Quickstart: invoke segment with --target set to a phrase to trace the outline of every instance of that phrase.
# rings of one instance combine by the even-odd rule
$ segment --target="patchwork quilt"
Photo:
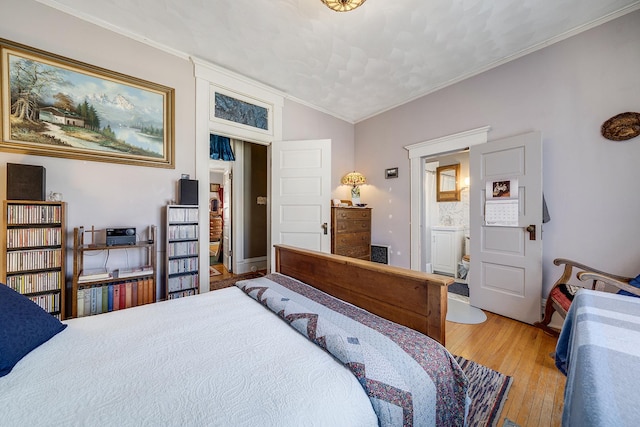
[[[322,348],[351,370],[358,380],[369,398],[381,426],[462,426],[466,424],[468,380],[451,354],[439,343],[416,331],[379,317],[284,275],[274,273],[261,278],[239,281],[236,286],[269,309],[311,341]]]

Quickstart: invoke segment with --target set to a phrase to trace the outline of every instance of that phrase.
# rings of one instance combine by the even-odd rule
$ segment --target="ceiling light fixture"
[[[353,10],[363,4],[367,0],[321,0],[326,6],[335,11],[340,12],[344,12]]]

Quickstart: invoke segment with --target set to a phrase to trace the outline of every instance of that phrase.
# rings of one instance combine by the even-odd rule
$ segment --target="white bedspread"
[[[5,426],[355,426],[377,426],[377,420],[370,403],[361,386],[350,371],[236,287],[232,287],[195,296],[67,321],[68,328],[26,356],[7,376],[0,378],[0,425]]]

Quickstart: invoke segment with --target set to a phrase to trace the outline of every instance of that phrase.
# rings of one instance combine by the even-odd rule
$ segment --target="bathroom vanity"
[[[433,226],[431,229],[431,260],[433,272],[457,277],[458,264],[461,260],[464,253],[464,226]]]

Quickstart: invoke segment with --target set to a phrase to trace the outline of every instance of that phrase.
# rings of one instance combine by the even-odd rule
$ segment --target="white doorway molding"
[[[422,260],[422,236],[424,232],[424,214],[423,210],[424,202],[423,175],[425,158],[463,150],[475,145],[486,143],[488,139],[489,126],[482,127],[410,145],[403,147],[409,152],[410,166],[410,192],[411,196],[410,233],[411,238],[410,247],[410,268],[417,271],[423,271],[424,267]],[[473,211],[474,207],[469,207]]]
[[[212,133],[231,138],[269,146],[274,141],[282,141],[282,112],[284,104],[284,95],[269,87],[220,67],[195,58],[191,58],[196,79],[195,156],[195,170],[196,178],[199,182],[199,200],[208,200],[209,190],[209,135]],[[259,129],[216,118],[213,112],[214,102],[212,95],[217,90],[238,99],[267,109],[269,115],[269,129]],[[208,263],[208,236],[209,222],[208,203],[200,203],[199,213],[200,263],[200,293],[209,291]],[[241,241],[244,237],[240,226],[232,236],[234,242]],[[267,220],[270,224],[270,195],[268,195]],[[269,227],[267,227],[267,237],[268,247],[271,248],[271,237]],[[267,188],[271,188],[270,177],[270,169],[267,173],[268,179]],[[267,265],[270,265],[270,250],[267,250]],[[234,256],[234,260],[243,261]]]

